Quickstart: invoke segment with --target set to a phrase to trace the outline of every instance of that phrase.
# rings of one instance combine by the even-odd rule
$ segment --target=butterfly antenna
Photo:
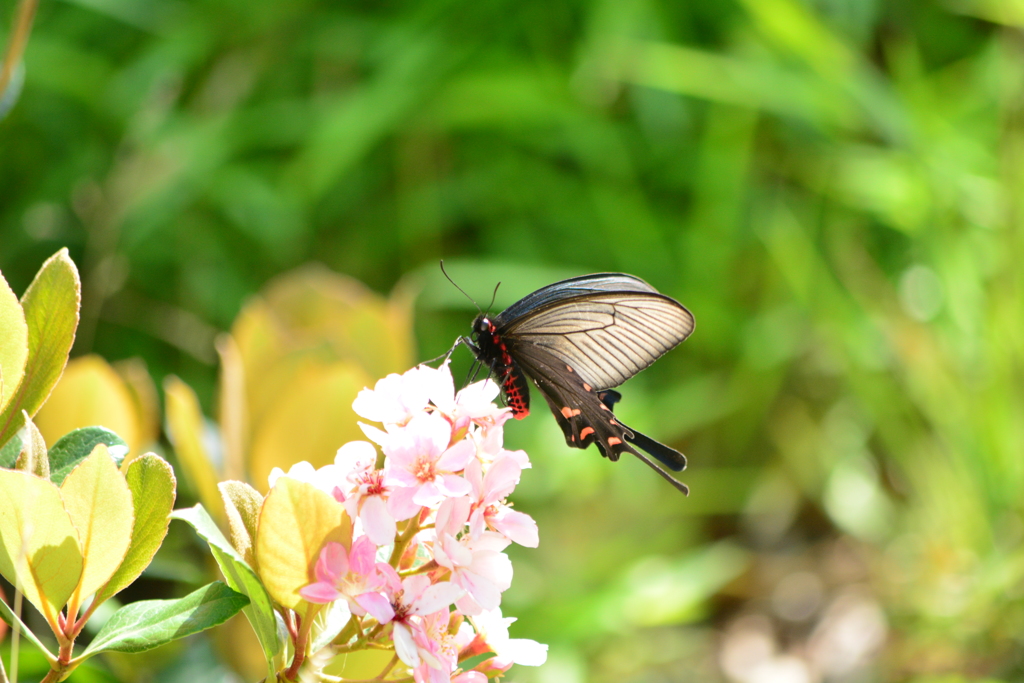
[[[492,298],[488,306],[487,310],[489,311],[493,305],[496,298],[497,291],[501,284],[500,280],[496,285],[492,294]]]
[[[454,281],[449,275],[445,269],[444,264],[442,259],[440,262],[440,267],[446,279],[462,293],[469,299],[481,314],[483,313],[476,301],[471,297],[457,284]]]

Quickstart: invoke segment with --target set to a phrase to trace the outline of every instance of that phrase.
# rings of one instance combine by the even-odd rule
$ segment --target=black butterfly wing
[[[674,299],[658,293],[641,280],[623,274],[602,274],[556,283],[527,297],[502,313],[494,322],[514,355],[526,354],[531,347],[541,347],[575,371],[591,389],[598,391],[617,386],[650,365],[659,357],[685,339],[694,329],[693,315]]]
[[[532,379],[548,403],[570,447],[585,448],[595,442],[602,455],[615,462],[623,452],[632,453],[684,493],[689,494],[686,485],[676,480],[655,462],[639,451],[634,446],[648,452],[672,470],[679,471],[685,468],[686,460],[682,454],[626,426],[617,419],[611,408],[620,397],[617,391],[597,392],[568,365],[563,363],[543,347],[537,346],[523,350],[518,356],[521,367]]]
[[[547,305],[576,296],[604,291],[658,293],[653,287],[640,278],[624,273],[599,273],[572,278],[554,283],[537,290],[511,305],[500,314],[495,321],[500,328],[502,322],[508,322]]]

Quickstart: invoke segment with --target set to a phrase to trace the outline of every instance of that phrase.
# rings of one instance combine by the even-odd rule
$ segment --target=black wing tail
[[[655,458],[667,467],[673,471],[681,471],[685,469],[687,462],[685,457],[682,453],[655,440],[626,425],[622,425],[628,431],[626,439]],[[613,389],[598,392],[599,399],[609,410],[613,410],[615,404],[621,400],[621,394]]]
[[[651,455],[671,470],[676,472],[684,470],[687,464],[685,456],[680,452],[665,445],[627,426],[627,430],[632,433],[632,438],[627,433],[627,441]]]
[[[680,452],[665,445],[626,425],[621,425],[627,430],[625,435],[626,441],[654,457],[672,471],[681,471],[685,469],[687,462],[685,456]],[[674,478],[660,466],[645,455],[632,448],[626,449],[653,469],[685,495],[689,493],[688,487]],[[614,404],[621,400],[621,394],[613,390],[608,390],[597,393],[600,400],[610,411]]]
[[[676,479],[658,464],[639,451],[630,448],[629,451],[630,452],[654,470],[683,494],[688,496],[689,492],[688,486]]]

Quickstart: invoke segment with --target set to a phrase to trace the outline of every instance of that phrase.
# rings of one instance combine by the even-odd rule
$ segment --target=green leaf
[[[227,481],[217,484],[223,500],[228,522],[232,545],[250,567],[256,567],[254,546],[260,510],[264,499],[262,495],[252,487],[242,481]]]
[[[459,662],[459,667],[464,671],[470,671],[483,662],[496,656],[496,653],[492,652],[485,652],[467,659]]]
[[[50,652],[45,646],[26,625],[3,600],[0,600],[0,615],[9,625],[13,627],[15,623],[19,624],[22,637],[24,637],[36,646],[52,664],[57,661],[57,657]]]
[[[220,582],[213,582],[181,599],[173,600],[149,600],[132,603],[115,612],[82,654],[82,658],[106,651],[133,653],[143,652],[202,631],[223,623],[248,604],[249,599]]]
[[[28,343],[29,353],[25,366],[25,375],[16,392],[0,414],[0,444],[4,442],[22,427],[22,410],[33,416],[46,399],[65,368],[79,320],[81,288],[78,272],[65,247],[45,262],[21,300],[28,328]]]
[[[261,643],[268,666],[272,667],[274,658],[280,650],[284,639],[280,636],[283,628],[269,595],[257,575],[228,541],[200,503],[193,507],[175,511],[171,516],[189,523],[208,544],[229,586],[247,596],[251,602],[243,610]]]
[[[67,475],[83,460],[90,455],[98,444],[104,444],[118,468],[128,451],[128,446],[122,438],[111,430],[98,426],[76,429],[60,438],[49,451],[50,480],[59,486]]]
[[[47,456],[47,451],[44,438],[29,416],[23,412],[24,427],[20,430],[19,436],[23,446],[15,464],[15,469],[33,474],[44,479],[49,479],[49,466]]]
[[[48,481],[27,473],[13,470],[0,470],[0,544],[0,573],[12,583],[20,588],[27,599],[45,616],[52,626],[56,626],[56,611],[63,607],[79,582],[83,568],[83,559],[76,530],[66,510],[58,488]]]
[[[266,497],[261,511],[256,542],[257,567],[264,586],[277,603],[289,608],[304,611],[301,606],[306,602],[298,591],[313,581],[314,569],[322,549],[327,542],[337,542],[350,549],[352,541],[352,524],[344,507],[330,495],[308,483],[282,476]]]
[[[22,379],[29,352],[28,341],[28,328],[23,310],[16,296],[4,278],[0,274],[0,332],[0,381],[0,410],[4,409],[15,393]]]
[[[109,455],[105,445],[98,444],[91,455],[80,463],[65,479],[60,488],[61,498],[74,526],[77,530],[84,559],[84,569],[80,583],[73,596],[69,608],[73,614],[86,596],[91,595],[108,582],[124,559],[131,543],[134,521],[132,495],[126,482]]]
[[[131,544],[124,559],[106,585],[97,593],[96,600],[101,601],[108,599],[132,583],[150,563],[166,535],[175,498],[176,482],[171,466],[157,455],[148,452],[131,462],[125,476],[132,497],[134,512],[134,524],[131,537]]]
[[[0,468],[13,469],[22,449],[22,441],[16,433],[9,441],[0,448]]]

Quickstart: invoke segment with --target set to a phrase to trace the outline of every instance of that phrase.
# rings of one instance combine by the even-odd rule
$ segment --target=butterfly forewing
[[[681,304],[660,294],[643,292],[601,292],[575,296],[548,304],[539,310],[512,320],[502,326],[500,316],[497,322],[504,338],[514,341],[516,352],[531,345],[544,347],[571,367],[596,390],[618,386],[651,364],[659,357],[682,341],[692,332],[694,325],[693,317]]]
[[[576,296],[592,294],[600,291],[617,292],[641,292],[658,294],[657,290],[641,279],[624,273],[600,273],[567,279],[542,288],[530,294],[510,306],[499,315],[496,321],[499,325],[503,322],[508,322],[539,309],[549,304],[565,300]]]

